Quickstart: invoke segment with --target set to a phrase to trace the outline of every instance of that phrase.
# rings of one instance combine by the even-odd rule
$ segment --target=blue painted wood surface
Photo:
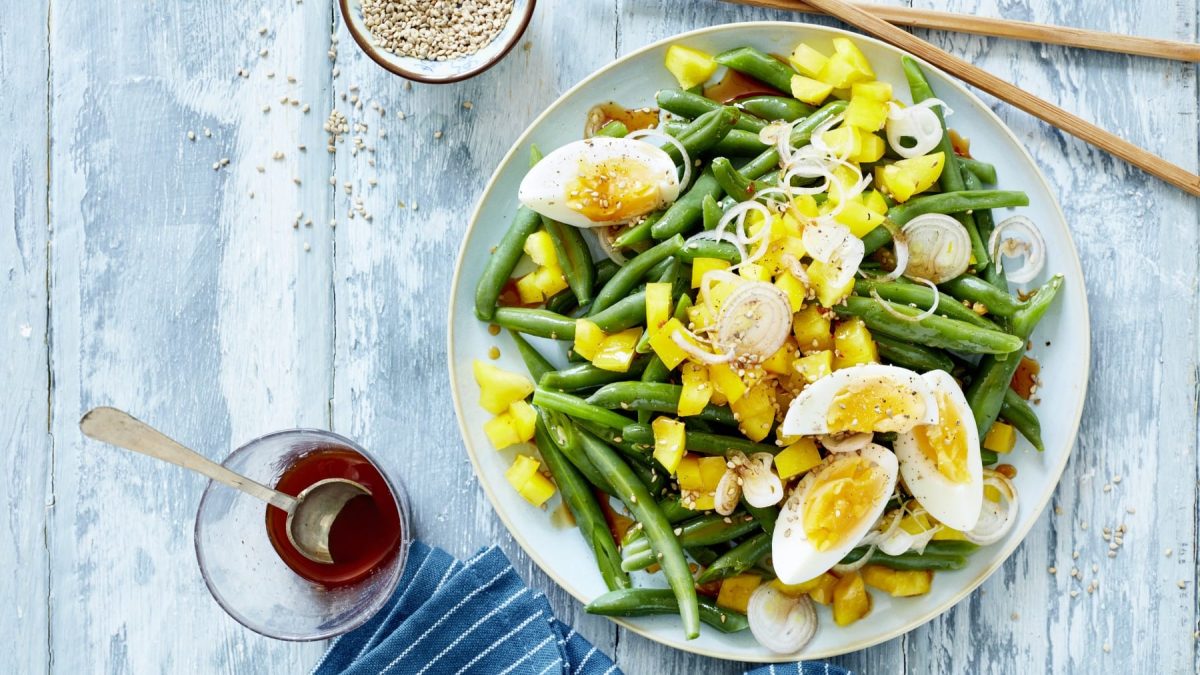
[[[198,577],[190,528],[203,483],[175,469],[81,440],[75,423],[83,410],[102,403],[124,406],[215,458],[264,431],[298,425],[331,427],[372,447],[410,486],[419,537],[460,555],[499,542],[531,584],[548,592],[557,611],[632,673],[740,671],[740,666],[670,651],[584,613],[523,557],[476,486],[453,420],[443,363],[446,302],[453,259],[472,204],[508,144],[543,107],[584,75],[647,42],[702,25],[789,15],[708,1],[543,0],[521,45],[493,70],[465,84],[409,87],[359,54],[328,0],[268,0],[262,3],[41,0],[0,7],[0,218],[0,266],[7,280],[0,308],[4,382],[0,549],[0,633],[10,638],[0,657],[3,672],[304,672],[322,647],[275,642],[247,631],[218,610]],[[866,673],[1130,672],[1154,663],[1161,672],[1197,672],[1197,389],[1200,202],[985,96],[1028,147],[1059,191],[1089,282],[1095,362],[1080,440],[1052,506],[1002,571],[953,611],[908,635],[837,661]],[[974,37],[918,33],[1192,171],[1197,169],[1197,66]],[[1196,42],[1197,0],[1013,0],[915,0],[921,6]],[[333,106],[361,125],[330,154],[322,124]],[[1125,523],[1125,546],[1111,559],[1102,531]]]

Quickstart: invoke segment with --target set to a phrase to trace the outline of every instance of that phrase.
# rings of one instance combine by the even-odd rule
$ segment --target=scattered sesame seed
[[[211,130],[209,128],[205,127],[203,131],[203,132],[206,138],[207,137],[211,138],[212,134]]]
[[[303,246],[304,250],[307,252],[311,251],[311,245],[307,242],[305,242]]]
[[[474,105],[472,101],[468,100],[467,100],[462,103],[462,107],[467,110],[472,110]]]
[[[310,108],[309,104],[304,104],[302,108],[302,112],[307,114],[308,113],[309,113],[311,108]]]
[[[195,141],[196,139],[196,135],[194,131],[189,130],[187,133],[187,137],[189,141]]]
[[[284,152],[276,150],[272,155],[272,159],[277,161],[282,160],[285,158]]]
[[[443,135],[442,131],[438,130],[433,133],[433,137],[436,139],[441,139]]]
[[[1019,613],[1015,612],[1014,611],[1011,615],[1011,620],[1016,621],[1020,619],[1020,617]]]
[[[1187,585],[1187,581],[1182,579],[1177,582],[1177,584],[1178,588],[1183,589],[1185,589]]]
[[[264,35],[268,32],[266,31],[268,30],[266,26],[262,26],[258,28],[258,34],[260,35]]]
[[[1171,557],[1174,550],[1170,548],[1166,548],[1164,552],[1164,556],[1167,557]]]
[[[262,48],[259,53],[260,57],[265,57],[268,55],[268,51],[266,48]]]
[[[262,108],[262,112],[265,113],[269,113],[271,108],[269,104],[265,104]]]
[[[1057,568],[1054,566],[1050,566],[1048,569],[1049,574],[1053,575],[1057,573]]]
[[[1106,653],[1110,653],[1111,651],[1111,647],[1109,643],[1105,642],[1102,646],[1102,650]]]
[[[265,167],[261,165],[257,165],[259,166],[256,166],[256,170],[260,173],[266,172],[265,171]]]

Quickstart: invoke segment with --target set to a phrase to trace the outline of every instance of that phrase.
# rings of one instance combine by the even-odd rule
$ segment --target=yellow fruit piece
[[[808,77],[815,78],[819,75],[826,65],[828,58],[817,50],[804,43],[800,43],[793,51],[789,59],[792,64],[799,72]]]
[[[818,302],[823,307],[830,308],[849,296],[853,289],[854,281],[852,276],[841,286],[835,285],[835,278],[842,273],[836,266],[827,264],[817,260],[813,260],[808,267],[807,272]]]
[[[861,178],[853,169],[845,165],[839,165],[832,172],[833,177],[828,194],[828,198],[825,208],[827,209],[841,202],[842,200],[842,192],[853,187]]]
[[[839,157],[848,158],[858,152],[860,147],[860,133],[855,127],[843,126],[825,132],[821,135],[821,139],[830,149],[833,154]]]
[[[672,45],[667,50],[664,61],[665,68],[675,77],[681,89],[690,89],[707,81],[717,69],[718,65],[709,54],[692,48],[679,45]]]
[[[545,299],[545,296],[540,287],[539,280],[535,273],[530,273],[518,279],[516,283],[519,298],[522,304],[531,305],[541,304]]]
[[[540,465],[540,461],[528,456],[519,454],[515,456],[513,463],[505,472],[505,478],[515,489],[519,490],[537,471]]]
[[[627,372],[635,355],[635,347],[643,331],[639,326],[618,332],[605,338],[591,360],[592,364],[598,368],[614,372]]]
[[[547,298],[569,287],[562,270],[557,265],[541,267],[527,277],[533,277],[535,285],[541,292],[543,296]]]
[[[801,353],[808,354],[815,351],[832,350],[834,346],[831,329],[831,321],[827,314],[822,313],[817,305],[811,304],[796,312],[793,318],[793,334]]]
[[[729,364],[714,364],[709,366],[709,377],[717,392],[723,395],[730,404],[737,402],[745,393],[747,388],[745,384]]]
[[[797,348],[790,341],[786,341],[772,356],[765,360],[760,364],[763,370],[779,375],[788,375],[791,371],[791,364]]]
[[[651,423],[655,441],[653,456],[667,471],[670,476],[674,474],[683,456],[685,449],[685,426],[682,422],[666,417],[658,417]]]
[[[709,285],[709,295],[704,304],[708,304],[710,310],[714,316],[718,316],[722,305],[725,300],[736,288],[735,282],[723,281],[718,281]]]
[[[883,566],[867,564],[861,570],[862,579],[866,584],[884,591],[895,597],[908,597],[926,594],[930,590],[933,576],[933,572],[929,570],[894,570]]]
[[[524,243],[524,251],[537,266],[560,267],[550,235],[544,230],[538,230],[527,237]]]
[[[882,100],[875,97],[876,91],[872,86],[885,83],[856,83],[852,87],[852,94],[845,112],[845,124],[867,131],[872,132],[882,129],[887,120],[888,110],[888,101],[890,97],[890,85],[888,89],[889,97]]]
[[[833,615],[835,623],[840,626],[845,626],[851,624],[867,615],[871,608],[871,598],[866,588],[861,574],[856,571],[845,575],[838,580],[833,592]]]
[[[701,483],[701,491],[710,493],[715,491],[726,471],[726,460],[721,456],[705,456],[698,459],[698,464]]]
[[[697,511],[707,511],[715,509],[715,495],[711,492],[696,495],[694,501],[691,505],[690,509]]]
[[[537,472],[540,464],[536,459],[523,455],[517,455],[513,463],[505,473],[506,479],[519,494],[535,506],[540,506],[554,494],[555,489],[552,483],[544,476]]]
[[[708,368],[703,365],[692,362],[685,362],[681,368],[681,380],[682,385],[680,397],[677,406],[677,414],[682,417],[696,415],[700,413],[710,401],[713,391],[713,387],[710,382]]]
[[[550,480],[540,473],[535,473],[525,484],[522,488],[518,489],[518,493],[532,505],[540,507],[555,493],[555,486]]]
[[[499,414],[506,412],[512,403],[524,399],[534,391],[534,385],[529,379],[519,374],[506,371],[487,362],[476,359],[472,363],[474,377],[480,388],[480,405],[490,413]]]
[[[832,40],[836,56],[840,56],[847,61],[861,77],[854,82],[864,82],[874,78],[874,73],[867,58],[850,39],[842,37],[836,37]]]
[[[889,102],[893,96],[893,89],[891,84],[883,81],[872,81],[870,82],[858,83],[852,86],[852,96],[883,103]]]
[[[967,539],[963,532],[943,525],[932,537],[932,540],[939,541],[966,541]]]
[[[831,85],[803,75],[792,75],[790,89],[794,98],[811,105],[819,105],[834,91]]]
[[[803,357],[793,361],[793,370],[810,384],[831,373],[833,369],[833,351],[828,349],[813,352]]]
[[[855,317],[838,324],[834,331],[834,341],[835,347],[833,365],[834,370],[867,363],[877,363],[879,359],[876,344],[862,319]]]
[[[771,582],[772,586],[781,592],[792,597],[800,597],[809,593],[827,583],[826,577],[832,577],[829,573],[824,573],[812,579],[796,584],[786,584],[777,579]],[[836,577],[833,577],[834,582],[836,583]]]
[[[752,263],[745,263],[739,268],[738,273],[741,277],[750,281],[757,281],[770,282],[771,278],[771,272],[767,267],[759,263],[756,262]]]
[[[495,449],[499,450],[522,442],[517,432],[515,419],[509,413],[505,412],[486,422],[483,427],[483,431]]]
[[[901,160],[889,165],[877,167],[875,181],[877,186],[898,202],[903,203],[915,195],[928,189],[938,180],[944,167],[945,161],[943,152],[936,152],[924,156]]]
[[[645,290],[646,306],[647,331],[653,336],[671,317],[672,293],[672,284],[655,282],[646,284]]]
[[[750,597],[761,583],[761,576],[753,574],[740,574],[723,580],[716,602],[718,606],[742,613],[746,612]]]
[[[885,153],[886,147],[883,138],[873,133],[863,132],[861,136],[859,148],[857,152],[849,157],[850,161],[861,163],[868,163],[875,162],[881,159]]]
[[[793,197],[791,207],[802,216],[809,218],[814,218],[821,214],[815,199],[812,195],[805,194]]]
[[[820,452],[814,440],[807,437],[801,437],[775,456],[774,465],[778,472],[780,478],[784,480],[806,473],[821,462]]]
[[[591,361],[599,351],[607,335],[593,322],[582,318],[576,320],[574,347],[575,353],[584,358]]]
[[[817,578],[820,580],[816,587],[809,591],[809,595],[812,600],[820,604],[828,606],[833,602],[834,596],[834,590],[840,578],[829,573],[826,573]]]
[[[738,420],[739,430],[748,438],[754,441],[760,441],[767,437],[775,420],[774,387],[766,382],[759,382],[736,401],[730,400],[730,406]]]
[[[700,287],[700,283],[703,277],[707,272],[715,270],[723,270],[728,269],[731,265],[728,261],[711,258],[697,258],[693,260],[692,267],[691,288],[695,289]]]
[[[678,319],[672,318],[661,329],[648,340],[652,348],[670,371],[687,358],[688,354],[671,338],[677,331],[690,342],[694,343],[687,335],[682,324]]]
[[[842,209],[835,217],[836,221],[847,226],[855,237],[861,238],[884,223],[885,217],[871,210],[859,200],[848,200],[842,205]]]
[[[714,321],[712,314],[705,304],[701,303],[688,308],[687,313],[689,322],[693,331],[699,333],[707,330],[713,325]]]
[[[864,205],[873,212],[881,215],[885,215],[889,209],[885,199],[881,193],[875,190],[867,190],[862,195],[862,200]]]
[[[681,490],[694,491],[698,492],[702,490],[703,486],[701,479],[699,457],[691,454],[685,453],[681,458],[676,468],[676,478]]]
[[[533,438],[534,434],[537,417],[537,413],[531,405],[524,400],[518,400],[511,404],[506,414],[512,416],[514,429],[521,442],[527,441]]]
[[[986,435],[982,443],[983,447],[998,453],[1007,453],[1012,451],[1015,445],[1016,440],[1016,436],[1014,427],[1004,422],[996,421]]]
[[[790,308],[793,313],[798,311],[802,308],[807,295],[807,290],[803,283],[789,273],[785,271],[778,274],[775,279],[774,285],[787,296],[789,302]]]

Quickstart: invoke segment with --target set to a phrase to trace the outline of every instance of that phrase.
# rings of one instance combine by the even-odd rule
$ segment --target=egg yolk
[[[872,462],[860,456],[849,456],[833,462],[817,476],[815,484],[811,487],[802,507],[803,523],[807,537],[817,551],[827,551],[843,543],[881,499],[885,499],[886,477]]]
[[[898,432],[910,430],[915,422],[925,415],[925,403],[919,392],[894,381],[884,378],[872,378],[848,385],[835,396],[827,413],[827,423],[831,433],[847,431],[858,432]]]
[[[659,189],[650,169],[638,162],[621,157],[594,162],[584,159],[580,161],[576,176],[566,187],[568,207],[594,222],[626,222],[653,210],[659,206]]]
[[[970,480],[967,464],[968,446],[967,436],[963,421],[948,395],[941,392],[936,392],[939,410],[939,424],[921,426],[915,430],[914,434],[919,450],[937,469],[944,477],[953,482],[964,483]]]

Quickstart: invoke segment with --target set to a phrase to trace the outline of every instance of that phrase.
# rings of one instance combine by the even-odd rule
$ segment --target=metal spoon
[[[267,487],[232,471],[187,448],[124,411],[109,407],[98,407],[86,413],[80,420],[80,429],[88,437],[178,465],[238,490],[287,512],[286,530],[289,541],[305,557],[317,563],[330,564],[334,562],[329,549],[329,535],[333,524],[345,504],[355,497],[372,494],[366,487],[354,481],[341,478],[328,478],[312,484],[295,497]]]

